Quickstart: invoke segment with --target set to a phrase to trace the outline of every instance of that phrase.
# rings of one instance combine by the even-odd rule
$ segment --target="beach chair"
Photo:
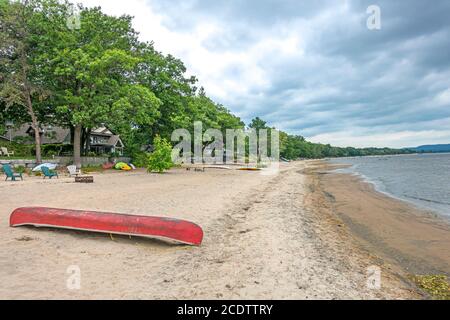
[[[56,176],[58,179],[59,177],[57,172],[51,172],[48,167],[42,166],[41,168],[42,172],[44,175],[44,180],[47,176],[50,180],[51,179]]]
[[[75,165],[69,165],[71,166],[67,166],[67,170],[68,170],[70,176],[77,176],[82,174],[81,170],[80,169],[79,171]]]
[[[21,178],[19,179],[23,180],[22,173],[14,173],[10,165],[6,164],[3,164],[3,170],[6,176],[5,182],[6,181],[9,179],[11,179],[11,181],[16,181],[16,178]]]
[[[8,153],[8,149],[5,147],[1,147],[0,149],[2,154],[5,156],[11,157],[9,156],[14,156],[14,152],[13,151],[9,152]]]

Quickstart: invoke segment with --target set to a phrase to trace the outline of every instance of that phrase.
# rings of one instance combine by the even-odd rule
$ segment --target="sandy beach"
[[[71,178],[62,177],[58,180],[45,181],[36,177],[27,177],[23,183],[0,182],[1,201],[0,212],[0,299],[261,299],[417,299],[424,298],[407,279],[404,266],[391,258],[378,246],[373,247],[355,231],[356,220],[342,208],[337,215],[334,206],[349,201],[328,190],[322,193],[325,175],[317,173],[320,161],[285,163],[277,176],[264,176],[257,172],[207,169],[205,173],[175,169],[164,175],[150,174],[140,170],[127,173],[111,172],[95,174],[95,184],[75,184]],[[175,246],[152,240],[114,236],[73,231],[29,228],[9,228],[9,215],[13,209],[24,206],[41,206],[175,217],[189,220],[201,225],[205,233],[204,243],[199,247]],[[67,288],[67,267],[77,265],[81,272],[81,288],[73,291]],[[380,266],[382,274],[382,287],[376,290],[367,286],[369,266]],[[447,229],[442,229],[442,241],[438,245],[446,246]],[[360,194],[377,194],[360,188]],[[371,225],[377,221],[366,220]],[[424,246],[429,255],[433,253]],[[339,187],[330,185],[336,191]]]

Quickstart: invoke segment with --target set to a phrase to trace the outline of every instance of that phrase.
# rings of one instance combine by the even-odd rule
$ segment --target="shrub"
[[[103,172],[104,170],[102,166],[103,165],[87,165],[82,167],[82,172],[85,173],[99,172]]]
[[[42,145],[41,147],[42,155],[46,157],[51,157],[59,155],[61,153],[63,146],[62,144],[49,144],[45,145]]]
[[[33,157],[34,155],[34,145],[19,144],[14,142],[10,143],[5,141],[0,141],[0,147],[5,147],[10,151],[14,151],[14,156],[17,157]]]
[[[18,166],[16,167],[15,168],[15,172],[19,173],[23,173],[22,174],[26,172],[26,167],[24,166]]]
[[[13,139],[14,143],[21,144],[33,144],[34,142],[34,138],[30,136],[18,136]]]
[[[54,157],[58,155],[59,154],[55,151],[50,151],[46,152],[45,156],[48,157]]]
[[[115,151],[116,152],[110,152],[108,156],[111,158],[116,158],[121,157],[121,154],[119,152]]]
[[[172,156],[172,147],[170,143],[166,139],[162,139],[160,136],[156,136],[154,140],[154,151],[148,156],[147,167],[148,172],[156,172],[161,173],[173,167]]]
[[[132,157],[132,164],[139,168],[145,168],[148,164],[149,154],[144,152],[137,152],[139,153],[134,153]]]

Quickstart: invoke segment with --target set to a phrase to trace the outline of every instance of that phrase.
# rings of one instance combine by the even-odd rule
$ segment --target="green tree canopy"
[[[114,126],[123,130],[139,125],[153,125],[160,116],[159,107],[161,102],[150,89],[137,81],[136,71],[143,60],[138,53],[136,32],[132,29],[130,17],[124,16],[117,18],[103,14],[99,8],[89,9],[80,6],[81,22],[80,29],[70,30],[63,24],[53,31],[52,37],[56,42],[46,67],[53,82],[54,103],[56,119],[60,124],[73,127],[74,133],[74,160],[76,165],[80,166],[80,156],[81,136],[84,128],[92,128],[103,125]]]

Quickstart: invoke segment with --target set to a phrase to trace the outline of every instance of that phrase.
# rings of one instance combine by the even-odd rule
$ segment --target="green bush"
[[[172,147],[170,143],[166,139],[162,139],[160,136],[156,136],[154,140],[154,151],[148,157],[147,164],[147,168],[148,172],[156,172],[161,173],[173,167],[172,156]]]
[[[64,147],[64,145],[60,144],[49,144],[45,145],[42,145],[41,147],[43,156],[48,157],[58,156],[62,151]]]
[[[108,157],[112,158],[116,158],[121,157],[121,154],[119,152],[115,151],[116,152],[110,152],[108,155]]]
[[[54,151],[49,151],[45,153],[45,156],[48,157],[52,158],[53,157],[58,155],[58,152]]]
[[[34,144],[34,138],[33,138],[30,136],[18,136],[13,139],[14,143],[21,144]]]
[[[148,164],[149,154],[144,152],[137,152],[139,153],[134,153],[132,157],[132,164],[139,168],[145,168]]]
[[[26,173],[26,167],[24,166],[18,166],[14,168],[15,172],[20,173]]]
[[[4,141],[0,141],[0,147],[6,147],[10,153],[12,150],[14,153],[14,157],[32,157],[35,155],[34,150],[34,145],[24,144],[20,144],[13,142],[12,143]]]

